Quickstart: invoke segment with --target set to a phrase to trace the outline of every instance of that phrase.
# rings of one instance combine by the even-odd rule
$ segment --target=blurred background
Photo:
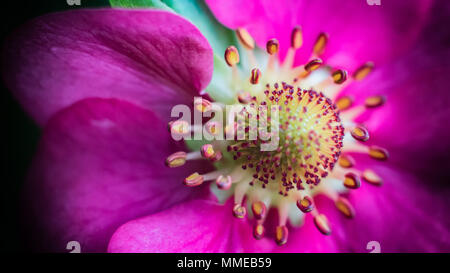
[[[0,238],[1,242],[0,248],[2,252],[20,252],[29,250],[25,241],[21,235],[20,214],[20,194],[25,177],[40,136],[40,130],[26,114],[1,81],[2,111],[2,125],[5,125],[2,130],[3,134],[2,149],[2,161],[1,202],[2,209]],[[3,21],[1,25],[1,44],[3,45],[4,37],[17,27],[30,19],[46,13],[62,10],[91,7],[109,6],[108,0],[81,0],[81,6],[75,5],[71,6],[64,0],[21,0],[19,1],[5,1],[2,3],[1,14]]]

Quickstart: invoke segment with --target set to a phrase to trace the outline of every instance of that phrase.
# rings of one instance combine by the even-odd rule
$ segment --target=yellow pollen
[[[201,185],[203,182],[203,176],[202,176],[198,173],[196,172],[185,178],[184,183],[187,186],[192,187]]]
[[[242,28],[238,28],[236,31],[237,36],[240,41],[246,48],[251,50],[254,49],[255,45],[254,39],[251,36],[248,32],[248,31]]]
[[[264,226],[262,224],[258,224],[254,226],[253,234],[254,238],[259,240],[259,239],[263,238],[265,231]]]
[[[168,157],[165,162],[167,166],[172,168],[181,166],[185,164],[186,160],[186,155],[188,155],[184,152],[176,152]]]
[[[361,66],[354,72],[353,77],[356,80],[361,80],[365,78],[373,69],[374,68],[374,64],[371,62],[367,62]]]
[[[383,179],[376,173],[373,170],[367,169],[363,172],[363,174],[362,176],[365,181],[373,185],[379,186],[382,185],[383,181]]]
[[[246,208],[240,204],[235,204],[234,208],[233,209],[233,214],[236,218],[240,218],[240,219],[244,218],[244,217],[246,214]]]
[[[363,142],[368,140],[369,138],[369,134],[366,128],[365,128],[361,126],[356,126],[351,132],[352,137],[359,141],[363,141]]]
[[[278,40],[274,39],[272,39],[268,41],[266,45],[266,49],[268,54],[273,55],[277,53],[278,53],[279,49],[279,44]]]
[[[278,226],[276,229],[276,238],[275,238],[278,245],[282,245],[286,243],[288,239],[288,230],[286,226]]]
[[[352,173],[347,173],[345,176],[344,182],[344,186],[350,189],[355,189],[359,188],[361,183],[359,178],[356,174]]]
[[[365,106],[368,108],[373,108],[381,106],[385,103],[386,99],[384,96],[376,95],[377,96],[372,96],[367,98],[365,101]]]
[[[383,148],[375,146],[371,146],[369,149],[369,156],[375,159],[383,161],[388,159],[389,155],[389,154],[387,150]]]
[[[169,129],[172,134],[178,134],[182,135],[187,134],[190,132],[190,126],[188,122],[181,120],[176,120],[178,121],[169,122]]]
[[[201,153],[204,158],[212,158],[215,154],[215,152],[213,146],[210,144],[204,144],[201,149]]]
[[[351,156],[347,155],[343,155],[341,154],[340,158],[339,156],[338,164],[343,168],[350,168],[354,166],[354,160]]]
[[[348,218],[353,218],[355,213],[353,207],[347,199],[343,197],[339,197],[335,202],[335,204],[338,209],[342,214]]]
[[[314,208],[313,202],[311,198],[308,196],[306,196],[302,199],[297,201],[297,206],[303,213],[307,213],[312,211]]]
[[[253,84],[258,84],[259,80],[261,76],[261,71],[259,69],[255,68],[254,69],[253,68],[251,72],[250,83]]]
[[[200,99],[195,101],[194,102],[194,106],[197,111],[202,112],[202,113],[207,112],[211,110],[212,104],[211,102],[205,99]]]
[[[323,53],[328,42],[328,34],[326,33],[320,33],[314,45],[313,51],[315,55],[320,55]]]
[[[336,101],[336,105],[338,109],[342,111],[347,109],[351,107],[353,103],[353,98],[349,96],[343,96]]]
[[[239,63],[239,53],[235,46],[230,46],[226,49],[225,54],[225,60],[229,66],[234,66]]]
[[[265,217],[266,211],[266,207],[264,203],[260,201],[256,202],[255,201],[252,205],[252,211],[256,219],[260,220],[261,219]]]
[[[302,46],[303,42],[302,29],[298,26],[294,28],[291,34],[291,47],[295,49],[299,49]]]
[[[327,217],[323,214],[319,214],[314,217],[314,222],[316,226],[321,233],[325,235],[330,235],[331,233],[331,229],[329,225]]]
[[[319,68],[323,63],[324,62],[320,59],[316,59],[312,60],[305,65],[305,69],[307,72],[311,72]]]
[[[339,70],[334,71],[332,75],[333,80],[336,84],[340,84],[344,83],[347,78],[347,71],[339,69]]]

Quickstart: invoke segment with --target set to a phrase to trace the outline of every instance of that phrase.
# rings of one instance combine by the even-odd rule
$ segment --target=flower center
[[[265,188],[278,192],[280,195],[287,196],[292,189],[303,190],[307,187],[311,189],[319,184],[322,178],[326,177],[333,168],[339,156],[343,143],[344,129],[340,121],[339,115],[335,105],[321,93],[310,90],[304,90],[282,82],[271,85],[267,84],[264,92],[265,96],[260,103],[269,107],[276,107],[279,111],[279,129],[277,138],[278,144],[273,151],[263,151],[260,145],[261,141],[253,140],[248,140],[252,128],[249,122],[243,124],[246,133],[245,140],[235,141],[227,147],[229,152],[233,152],[233,158],[241,165],[242,169],[251,172],[253,179],[250,183],[251,186],[258,184]]]
[[[350,82],[363,79],[373,70],[373,63],[367,62],[357,69],[349,80],[346,71],[325,66],[320,58],[326,47],[329,35],[322,33],[318,36],[309,62],[300,66],[293,67],[295,53],[303,44],[302,30],[297,26],[291,33],[291,45],[282,64],[278,60],[279,43],[275,38],[267,41],[265,65],[259,65],[255,53],[255,42],[247,31],[239,28],[236,33],[246,55],[249,68],[243,72],[239,66],[241,57],[236,46],[228,46],[224,55],[226,62],[231,69],[230,89],[234,92],[235,103],[242,107],[235,116],[227,114],[225,127],[222,131],[217,121],[209,121],[203,128],[212,135],[227,134],[227,139],[216,139],[202,146],[200,151],[175,153],[166,158],[166,165],[173,167],[184,165],[188,160],[205,159],[215,162],[217,170],[205,174],[193,173],[184,180],[184,184],[191,187],[200,185],[207,181],[214,181],[212,189],[219,197],[234,195],[233,215],[238,218],[243,218],[248,214],[254,221],[253,236],[257,239],[263,238],[265,231],[264,223],[269,207],[277,208],[279,217],[274,234],[276,242],[281,245],[287,242],[288,234],[287,221],[294,225],[302,223],[304,214],[311,213],[316,226],[321,233],[327,235],[331,234],[331,227],[325,215],[320,213],[314,205],[314,196],[324,194],[334,201],[338,210],[347,218],[354,217],[354,209],[348,200],[339,194],[361,187],[360,177],[371,184],[380,185],[383,181],[373,170],[367,169],[363,173],[353,168],[355,163],[349,152],[362,152],[377,160],[385,160],[389,156],[385,149],[375,146],[367,147],[361,143],[369,139],[369,132],[364,126],[355,124],[353,120],[366,109],[383,105],[385,100],[382,96],[369,97],[364,105],[345,112],[352,107],[353,99],[347,96],[336,99],[337,92]],[[186,122],[179,120],[168,123],[172,135],[184,135],[203,129],[191,126]],[[204,98],[194,103],[194,108],[201,113],[211,111],[212,103]]]

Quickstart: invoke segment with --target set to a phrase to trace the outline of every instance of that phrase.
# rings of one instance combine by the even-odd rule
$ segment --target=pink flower
[[[33,227],[34,240],[41,249],[63,252],[68,241],[79,241],[84,252],[314,252],[365,252],[368,241],[379,241],[383,251],[450,251],[445,187],[440,194],[425,186],[418,171],[431,168],[424,160],[444,155],[450,146],[444,139],[450,130],[441,130],[449,113],[445,103],[422,92],[434,79],[441,79],[431,90],[448,101],[445,85],[446,68],[439,58],[449,58],[448,49],[434,48],[437,52],[430,52],[429,44],[415,42],[427,39],[436,44],[442,43],[423,30],[434,26],[426,23],[432,7],[430,1],[415,1],[406,5],[396,1],[377,7],[369,6],[363,1],[325,0],[320,5],[302,1],[288,1],[282,5],[269,1],[206,1],[217,19],[226,26],[237,30],[241,42],[239,49],[228,48],[225,58],[230,67],[218,76],[225,81],[227,95],[207,88],[212,98],[247,99],[246,92],[269,104],[278,98],[292,109],[322,115],[316,119],[321,126],[300,119],[286,118],[285,138],[279,143],[304,148],[294,156],[304,162],[288,170],[289,152],[269,153],[271,162],[282,162],[278,165],[260,164],[251,157],[241,160],[245,149],[230,152],[236,159],[217,166],[215,172],[207,161],[189,161],[179,168],[166,168],[163,161],[170,155],[181,150],[188,152],[181,143],[174,142],[167,131],[171,107],[176,104],[191,104],[193,98],[207,87],[213,73],[213,52],[208,42],[196,27],[181,17],[170,12],[151,10],[83,10],[52,14],[38,18],[18,30],[5,45],[4,79],[25,109],[43,128],[43,136],[29,175],[26,218]],[[224,192],[234,195],[223,204],[219,203],[206,184],[206,180],[220,180],[229,176],[234,185]],[[286,142],[297,138],[292,128],[313,126],[314,138],[300,132],[303,144]],[[295,89],[300,83],[322,89],[324,94]],[[201,178],[202,184],[193,188],[184,187],[181,182]],[[286,96],[292,85],[294,99],[303,98],[301,108]],[[320,152],[303,152],[315,144],[315,136],[321,145]],[[277,175],[273,182],[265,182],[270,171]],[[233,54],[239,54],[243,66],[238,67]],[[266,53],[254,49],[253,40],[263,49]],[[247,212],[252,215],[243,219],[234,218]],[[320,162],[319,171],[307,166]],[[341,114],[326,97],[333,98]],[[390,150],[390,162],[379,162],[389,157],[386,148]],[[222,144],[212,146],[214,155]],[[261,60],[270,64],[258,69]],[[380,69],[372,71],[372,61]],[[186,153],[176,154],[185,160]],[[418,125],[424,132],[418,135]],[[283,90],[282,96],[273,92]],[[188,176],[196,171],[201,175]],[[281,113],[289,113],[286,106]]]

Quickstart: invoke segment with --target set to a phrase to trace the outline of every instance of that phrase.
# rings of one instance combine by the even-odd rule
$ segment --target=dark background
[[[2,138],[2,178],[0,184],[2,214],[0,222],[1,223],[0,238],[1,241],[0,252],[20,252],[29,250],[25,241],[21,235],[20,214],[20,195],[24,179],[29,165],[39,140],[40,130],[26,114],[15,99],[4,85],[1,80],[2,112],[1,116],[2,126],[1,132]],[[1,29],[1,44],[3,45],[4,38],[14,29],[30,19],[46,13],[62,10],[80,8],[104,6],[109,5],[107,0],[81,0],[81,6],[69,6],[65,0],[15,0],[13,1],[3,1],[1,5],[1,16],[2,20]]]

